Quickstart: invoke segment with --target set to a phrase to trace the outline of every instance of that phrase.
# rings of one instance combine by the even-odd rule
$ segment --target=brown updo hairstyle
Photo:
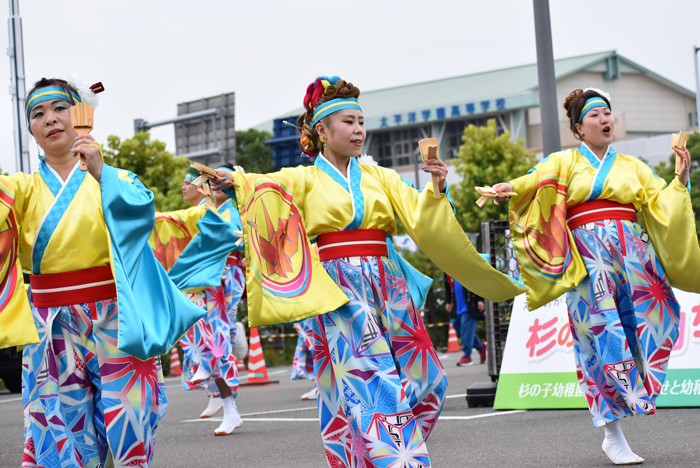
[[[611,105],[608,99],[596,91],[591,89],[585,91],[581,89],[576,89],[567,96],[563,105],[570,123],[570,128],[576,139],[582,141],[582,138],[576,127],[581,112],[587,100],[594,97],[598,97],[605,101],[609,108],[612,109]]]
[[[335,85],[329,85],[318,99],[311,109],[299,116],[297,122],[297,126],[301,131],[300,144],[301,150],[309,156],[317,156],[323,146],[317,133],[311,125],[315,109],[321,104],[336,98],[359,98],[360,94],[359,88],[344,80],[340,79]],[[326,128],[330,128],[330,114],[320,120]]]

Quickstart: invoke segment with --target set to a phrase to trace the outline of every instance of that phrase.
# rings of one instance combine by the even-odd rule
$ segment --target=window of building
[[[421,132],[421,127],[416,127],[399,130],[378,132],[373,132],[372,137],[372,155],[382,167],[390,167],[408,165],[413,164],[413,157],[420,161],[420,153],[418,145],[418,141],[426,137],[431,137],[431,131],[430,126],[423,126]]]

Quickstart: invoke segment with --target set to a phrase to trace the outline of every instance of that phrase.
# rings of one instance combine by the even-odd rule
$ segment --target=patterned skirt
[[[291,380],[314,380],[313,361],[313,356],[312,354],[313,346],[311,334],[314,318],[310,318],[293,324],[298,334],[298,339],[293,360],[291,376]]]
[[[408,467],[430,467],[430,460],[425,442],[436,423],[442,408],[447,387],[447,378],[428,334],[412,300],[405,280],[396,264],[385,257],[354,257],[349,259],[336,259],[323,262],[323,266],[350,300],[347,304],[334,311],[314,317],[312,333],[314,368],[318,393],[317,400],[323,440],[329,467],[395,466]]]
[[[221,285],[189,296],[191,301],[207,310],[207,314],[191,328],[179,342],[184,352],[182,381],[184,390],[205,389],[208,396],[220,397],[220,393],[215,380],[222,377],[235,397],[239,386],[239,376],[232,347],[237,338],[236,318],[238,305],[245,289],[245,275],[238,266],[227,267],[222,274]],[[200,365],[212,375],[209,379],[199,384],[194,384],[189,381],[197,371]]]
[[[574,345],[579,384],[587,400],[595,427],[624,417],[655,412],[655,401],[663,386],[670,354],[678,335],[680,315],[679,308],[666,275],[646,234],[638,223],[624,220],[603,220],[573,229],[573,236],[589,273],[585,280],[567,294],[567,302]]]
[[[116,298],[64,307],[32,308],[40,339],[40,343],[24,346],[22,367],[24,412],[24,451],[23,468],[50,467],[96,467],[111,462],[116,467],[131,466],[148,467],[153,457],[158,420],[164,415],[167,404],[160,361],[159,357],[142,361],[117,349],[118,319],[118,307]]]

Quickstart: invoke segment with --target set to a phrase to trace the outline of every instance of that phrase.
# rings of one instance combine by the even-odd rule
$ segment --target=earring
[[[41,149],[37,142],[36,147],[37,145],[37,150],[38,158],[40,161],[44,161],[45,157],[41,152]]]
[[[323,151],[325,152],[327,147],[325,139],[323,137],[319,137],[321,144],[322,142]]]

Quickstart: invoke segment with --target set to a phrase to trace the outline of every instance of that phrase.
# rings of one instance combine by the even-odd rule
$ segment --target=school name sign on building
[[[390,115],[368,116],[365,120],[365,126],[368,131],[432,122],[436,122],[451,119],[474,116],[482,114],[497,113],[502,111],[535,107],[539,106],[539,95],[536,91],[511,96],[480,100],[475,102],[455,103],[446,105],[415,109],[394,113]]]
[[[560,409],[587,408],[586,402],[577,382],[573,345],[569,324],[565,296],[561,297],[543,307],[532,312],[528,312],[525,294],[515,298],[499,379],[494,409]],[[657,402],[657,407],[700,407],[700,295],[687,293],[674,289],[681,311],[678,341],[672,350],[666,379]]]

